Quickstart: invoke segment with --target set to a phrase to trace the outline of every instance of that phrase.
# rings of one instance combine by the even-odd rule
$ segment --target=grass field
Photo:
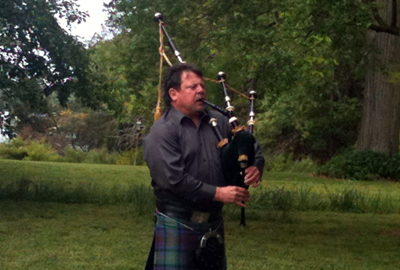
[[[73,186],[77,184],[91,183],[103,186],[149,184],[149,172],[146,166],[133,166],[113,165],[93,164],[71,163],[40,162],[28,161],[4,160],[0,159],[0,183],[8,183],[22,179],[26,179],[35,182],[39,182],[54,183]]]
[[[47,269],[120,269],[143,269],[152,236],[152,215],[136,216],[129,204],[102,206],[90,204],[63,204],[18,202],[2,201],[0,205],[0,269],[42,270]],[[226,238],[229,269],[291,269],[295,270],[324,269],[352,269],[388,270],[400,268],[399,252],[400,248],[400,214],[383,215],[322,212],[302,212],[295,214],[295,219],[290,222],[250,220],[245,228],[239,227],[238,220],[226,219]]]
[[[150,178],[146,167],[58,163],[27,162],[0,160],[0,269],[10,270],[17,269],[41,270],[46,269],[143,269],[152,237],[152,212],[154,208],[150,185]],[[262,188],[252,189],[253,200],[247,209],[247,226],[243,228],[238,226],[239,209],[232,206],[225,207],[227,253],[229,269],[316,269],[383,270],[400,269],[400,220],[399,183],[353,181],[319,178],[297,173],[266,173]],[[22,189],[27,182],[26,189]]]

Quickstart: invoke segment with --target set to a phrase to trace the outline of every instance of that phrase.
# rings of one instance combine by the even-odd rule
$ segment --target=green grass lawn
[[[400,182],[382,181],[359,181],[339,179],[332,179],[314,176],[310,174],[304,173],[267,172],[264,177],[263,186],[269,189],[280,189],[284,191],[297,191],[302,196],[310,198],[314,196],[318,201],[324,198],[334,199],[335,196],[344,196],[353,194],[362,204],[369,204],[369,209],[376,208],[380,208],[377,212],[384,211],[400,213]]]
[[[267,172],[264,177],[264,184],[272,188],[279,188],[284,187],[290,190],[301,188],[309,188],[315,192],[322,192],[332,190],[348,190],[353,189],[373,195],[377,195],[379,194],[397,199],[399,198],[398,194],[400,194],[400,182],[380,181],[359,181],[355,180],[333,179],[322,177],[318,177],[311,174],[303,173],[270,172]]]
[[[23,179],[38,183],[52,183],[67,187],[72,187],[84,184],[92,184],[109,188],[115,186],[150,185],[150,176],[147,166],[134,166],[95,164],[40,162],[28,161],[20,161],[0,159],[0,184],[4,185],[10,183]],[[392,198],[400,203],[398,194],[400,193],[400,182],[376,181],[357,181],[337,179],[319,178],[306,173],[265,172],[263,179],[263,186],[270,189],[279,189],[292,190],[307,189],[312,192],[321,193],[329,191],[341,191],[354,189],[358,191],[372,196],[379,195]]]
[[[33,269],[143,269],[152,237],[152,214],[154,207],[149,173],[146,167],[86,164],[54,163],[0,160],[0,269]],[[251,189],[252,199],[247,210],[247,228],[239,227],[239,208],[232,206],[225,207],[227,253],[229,269],[281,269],[308,270],[343,269],[356,270],[360,269],[383,270],[400,269],[400,220],[399,183],[378,181],[372,182],[318,178],[304,173],[278,173],[266,172],[261,188]]]
[[[0,206],[0,269],[42,270],[47,269],[143,269],[152,237],[152,215],[137,216],[129,204],[101,206],[90,204],[62,204],[1,201]],[[227,218],[226,225],[226,238],[229,269],[294,269],[298,270],[321,269],[350,269],[390,270],[400,268],[400,214],[384,215],[324,212],[299,212],[294,215],[292,221],[248,220],[246,228],[238,227],[238,221]]]
[[[0,202],[0,265],[0,269],[42,270],[47,269],[139,269],[143,268],[148,246],[150,245],[152,223],[150,218],[136,218],[130,205],[106,206],[97,206],[86,204],[22,203],[8,202]]]
[[[149,184],[149,172],[146,166],[131,166],[117,165],[95,164],[69,163],[43,162],[7,160],[0,159],[0,183],[7,183],[22,179],[26,179],[35,182],[56,183],[66,185],[73,185],[85,183],[92,183],[104,186],[142,184]]]

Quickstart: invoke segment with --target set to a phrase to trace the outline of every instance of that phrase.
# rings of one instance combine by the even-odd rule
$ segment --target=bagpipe
[[[237,118],[234,114],[234,107],[231,101],[226,80],[226,74],[220,70],[217,77],[219,80],[215,81],[221,85],[225,99],[225,109],[206,100],[203,100],[204,104],[219,112],[228,118],[231,129],[231,139],[225,138],[222,135],[219,128],[217,118],[216,120],[206,106],[206,112],[210,117],[209,122],[218,140],[218,146],[221,150],[222,168],[226,179],[229,185],[233,185],[248,188],[244,183],[245,169],[254,164],[255,152],[255,145],[256,141],[253,135],[255,122],[255,105],[256,93],[253,89],[246,95],[240,94],[249,99],[249,119],[247,122],[247,127],[239,125]],[[163,17],[161,13],[156,13],[154,19],[159,23],[160,31],[160,73],[159,92],[157,106],[155,112],[155,122],[161,115],[161,83],[162,63],[164,58],[168,62],[170,66],[172,65],[168,58],[165,54],[163,44],[163,34],[166,36],[169,46],[180,63],[184,63],[179,50],[173,40],[168,33],[163,22]],[[240,225],[245,227],[245,211],[242,207],[242,212]]]

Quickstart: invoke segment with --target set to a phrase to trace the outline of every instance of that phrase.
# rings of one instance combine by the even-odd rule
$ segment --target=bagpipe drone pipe
[[[225,96],[226,110],[213,104],[206,100],[202,101],[207,105],[218,111],[227,117],[231,128],[232,137],[229,141],[220,134],[217,121],[215,118],[211,118],[210,123],[213,127],[214,132],[219,142],[218,147],[221,147],[222,165],[225,177],[230,184],[242,187],[247,187],[244,183],[244,173],[245,169],[254,164],[255,149],[254,146],[256,141],[253,135],[255,114],[255,97],[256,93],[253,89],[249,94],[250,106],[250,118],[248,122],[248,130],[246,127],[239,125],[238,121],[233,112],[234,108],[231,102],[226,85],[226,76],[224,72],[218,72],[218,80],[222,87]]]
[[[247,127],[239,125],[238,121],[234,114],[234,108],[232,105],[227,86],[225,72],[218,72],[218,81],[221,85],[225,99],[226,109],[212,103],[206,100],[203,100],[204,103],[227,117],[231,128],[231,138],[224,138],[220,132],[217,119],[213,117],[212,113],[206,107],[206,112],[211,118],[209,122],[219,142],[217,146],[221,149],[222,168],[226,179],[229,185],[233,185],[248,188],[244,183],[245,169],[254,164],[255,152],[255,145],[256,141],[253,135],[255,120],[255,104],[256,92],[253,90],[249,91],[247,98],[250,100],[249,119],[247,123]],[[160,29],[160,53],[161,57],[160,62],[160,72],[161,74],[162,61],[162,57],[171,65],[163,50],[162,37],[162,33],[166,36],[169,46],[180,63],[184,63],[180,53],[177,47],[172,39],[169,35],[165,27],[161,13],[156,13],[154,19],[159,23]],[[245,219],[244,208],[242,208],[242,213],[240,225],[245,227]],[[159,87],[159,98],[156,112],[161,112],[160,107],[161,87]],[[160,83],[161,86],[161,78]]]

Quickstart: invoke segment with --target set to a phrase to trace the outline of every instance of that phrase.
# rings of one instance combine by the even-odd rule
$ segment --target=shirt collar
[[[192,120],[191,119],[181,112],[175,108],[176,107],[171,106],[168,113],[172,120],[173,119],[177,123],[181,123],[181,121],[185,118]],[[209,117],[206,113],[203,112],[200,117],[200,122],[202,122],[206,117],[210,118]]]

